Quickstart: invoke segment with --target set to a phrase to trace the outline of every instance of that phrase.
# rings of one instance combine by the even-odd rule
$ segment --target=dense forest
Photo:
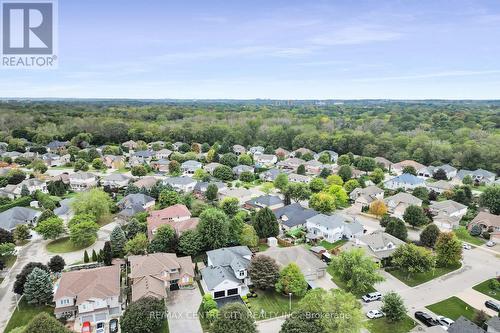
[[[13,150],[18,148],[18,139],[23,138],[36,144],[46,144],[54,139],[69,140],[81,133],[91,133],[91,145],[116,144],[129,140],[184,142],[239,144],[247,146],[261,145],[270,149],[281,147],[288,149],[304,147],[317,151],[330,149],[342,154],[349,152],[366,156],[383,156],[394,162],[406,159],[412,159],[427,165],[451,164],[458,168],[473,169],[481,168],[500,173],[500,104],[496,102],[457,102],[435,101],[420,102],[382,101],[358,101],[339,103],[295,103],[222,101],[218,102],[132,101],[76,101],[0,101],[0,141],[11,143],[8,149]]]

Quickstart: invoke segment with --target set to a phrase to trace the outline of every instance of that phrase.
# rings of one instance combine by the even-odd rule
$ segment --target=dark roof
[[[278,196],[266,195],[261,196],[247,201],[248,202],[245,203],[253,207],[267,207],[279,204],[283,202]]]
[[[489,329],[490,327],[495,329],[500,332],[500,317],[496,316],[491,317],[486,323]]]
[[[484,333],[487,332],[475,324],[471,321],[462,316],[461,316],[449,327],[448,332],[449,333]]]
[[[281,219],[284,216],[288,217],[286,221],[282,220],[282,224],[290,228],[300,225],[305,224],[307,219],[319,214],[318,212],[312,209],[303,208],[299,203],[295,203],[290,205],[279,208],[274,211],[274,213],[277,219]]]

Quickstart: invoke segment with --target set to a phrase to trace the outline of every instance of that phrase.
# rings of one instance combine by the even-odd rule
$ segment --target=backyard
[[[485,281],[473,287],[473,289],[484,294],[489,296],[499,301],[500,301],[500,290],[497,288],[492,288],[492,284],[496,279],[493,278]]]
[[[291,299],[291,310],[290,307],[290,298],[287,296],[278,293],[273,290],[267,291],[256,290],[258,297],[254,298],[248,298],[248,304],[247,304],[257,320],[261,320],[281,316],[287,314],[293,311],[294,307],[300,300],[300,298],[292,296]]]
[[[388,321],[386,317],[366,321],[365,325],[366,329],[372,333],[385,333],[389,332],[394,333],[404,333],[408,332],[413,329],[416,325],[415,321],[410,318],[410,317],[405,315],[405,317],[403,320],[396,322],[392,322]]]
[[[440,302],[430,305],[426,306],[426,308],[438,315],[441,315],[449,318],[453,320],[457,320],[461,316],[463,316],[470,320],[473,320],[474,315],[477,310],[457,297],[453,296]]]
[[[460,268],[460,266],[451,266],[449,267],[437,267],[431,271],[420,273],[414,273],[409,276],[408,277],[408,273],[399,269],[386,269],[386,271],[407,285],[413,287],[429,281],[436,278],[456,270]]]

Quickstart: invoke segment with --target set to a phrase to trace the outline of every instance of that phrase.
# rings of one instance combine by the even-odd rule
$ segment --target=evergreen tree
[[[84,263],[89,263],[90,260],[89,257],[87,250],[85,250],[84,253],[84,260],[83,258]]]
[[[53,295],[53,286],[48,272],[42,269],[38,268],[34,268],[32,272],[27,276],[25,285],[24,286],[24,295],[26,299],[29,304],[40,305],[48,303],[52,301]]]
[[[255,230],[260,238],[276,237],[279,233],[279,225],[276,218],[274,214],[269,208],[265,207],[265,208],[259,210],[255,216],[255,220],[253,224]]]
[[[113,251],[113,256],[116,257],[122,257],[124,253],[124,247],[127,240],[125,234],[120,226],[116,226],[111,233],[110,236],[111,247]]]
[[[103,252],[103,258],[102,258],[105,265],[109,266],[112,264],[113,256],[112,246],[110,241],[106,241],[104,245]]]

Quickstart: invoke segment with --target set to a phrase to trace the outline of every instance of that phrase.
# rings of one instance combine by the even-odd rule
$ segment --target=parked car
[[[485,306],[488,308],[498,312],[500,312],[500,304],[492,300],[489,300],[485,302]]]
[[[418,311],[414,313],[415,317],[415,318],[422,322],[426,327],[436,326],[440,325],[439,323],[428,314],[424,312],[420,311]]]
[[[379,292],[374,292],[362,296],[362,300],[367,303],[370,302],[380,300],[382,299],[382,294]]]
[[[90,322],[86,321],[87,322],[83,322],[81,332],[83,333],[87,333],[91,332],[91,326]]]
[[[447,327],[451,326],[454,322],[454,321],[449,318],[442,316],[437,316],[436,320],[438,321],[440,325]]]
[[[464,243],[463,243],[462,247],[464,248],[462,249],[469,250],[472,248],[471,245]]]
[[[497,244],[493,241],[488,241],[486,244],[486,246],[491,247],[495,246]]]
[[[111,319],[109,323],[109,329],[110,333],[118,333],[118,320],[116,319]]]
[[[100,322],[96,323],[96,331],[94,332],[99,333],[105,333],[105,323],[103,322]]]
[[[367,312],[366,315],[369,319],[373,319],[380,318],[384,316],[384,313],[378,310],[371,310]]]

